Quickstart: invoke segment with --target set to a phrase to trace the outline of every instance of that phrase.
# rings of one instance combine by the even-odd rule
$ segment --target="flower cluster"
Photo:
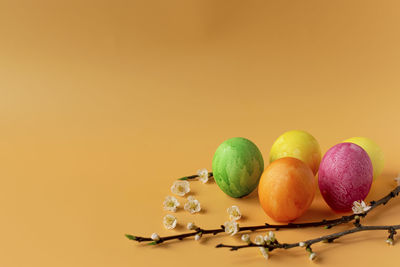
[[[193,222],[189,222],[187,225],[187,229],[189,230],[193,230],[197,232],[197,233],[194,237],[195,240],[198,241],[201,239],[203,232],[202,234],[201,229],[196,226]]]
[[[269,231],[268,234],[263,237],[262,235],[257,235],[255,238],[255,239],[254,243],[258,245],[270,244],[274,242],[275,242],[275,234],[271,231]]]
[[[230,221],[226,221],[224,224],[224,229],[227,234],[234,235],[239,231],[239,224],[237,223],[237,219],[238,221],[242,216],[239,207],[235,206],[232,206],[227,209],[227,212],[229,216]]]
[[[207,183],[209,179],[209,174],[208,170],[203,168],[203,169],[198,170],[197,173],[198,176],[200,181],[203,183]]]
[[[236,234],[239,230],[239,226],[237,222],[235,221],[228,221],[224,223],[224,229],[226,233],[231,235],[232,236]]]
[[[178,196],[183,197],[191,191],[189,182],[185,180],[176,180],[171,187],[171,192]],[[199,201],[193,196],[189,196],[186,203],[184,205],[184,210],[192,214],[197,213],[201,211],[201,205]],[[176,197],[172,196],[167,196],[163,203],[164,210],[172,212],[176,212],[179,206],[180,208],[180,203]],[[177,218],[174,216],[169,214],[163,217],[163,223],[166,229],[174,229],[177,224]],[[198,178],[201,182],[206,183],[209,179],[209,172],[205,169],[200,169],[197,173]],[[196,240],[200,240],[201,234],[195,237]]]
[[[177,239],[182,240],[193,235],[194,240],[200,240],[203,235],[217,234],[224,232],[231,235],[237,234],[238,232],[259,230],[263,229],[302,228],[313,226],[324,226],[328,229],[333,226],[354,221],[355,227],[349,230],[338,232],[312,239],[295,243],[280,243],[275,237],[274,232],[270,231],[264,236],[260,235],[255,236],[253,243],[249,234],[243,234],[240,239],[248,245],[233,245],[217,244],[217,248],[225,247],[232,250],[236,250],[248,247],[256,247],[267,260],[271,251],[277,249],[285,249],[299,247],[305,248],[309,260],[313,261],[317,258],[317,254],[310,248],[315,244],[321,242],[325,242],[329,243],[341,237],[355,232],[377,230],[384,230],[389,232],[389,235],[385,241],[389,245],[394,245],[396,232],[400,229],[400,225],[373,225],[365,226],[360,224],[360,219],[365,217],[370,211],[378,206],[384,205],[390,200],[400,194],[400,175],[394,179],[398,185],[395,189],[381,199],[375,201],[371,201],[369,206],[362,200],[353,202],[352,210],[355,215],[349,216],[345,216],[335,219],[304,223],[291,223],[283,225],[273,225],[267,223],[263,225],[249,226],[240,228],[237,220],[241,219],[242,215],[238,206],[232,206],[227,209],[229,219],[222,227],[215,229],[204,229],[195,225],[192,221],[187,224],[187,229],[193,231],[190,233],[186,233],[162,237],[155,233],[148,237],[135,236],[126,234],[127,238],[138,242],[149,241],[148,245],[156,245],[170,240]],[[190,185],[183,179],[172,184],[171,191],[175,194],[183,196],[190,192]],[[200,202],[192,196],[189,196],[184,206],[184,210],[190,213],[195,213],[201,210]],[[164,201],[164,209],[171,212],[176,212],[180,204],[178,199],[173,196],[167,196]],[[178,223],[176,217],[170,214],[163,216],[163,223],[166,229],[174,229]],[[198,175],[187,176],[183,178],[190,179],[198,177],[204,179],[210,175],[203,170],[199,170]]]
[[[355,201],[354,200],[352,209],[354,214],[361,214],[369,210],[370,208],[371,210],[371,206],[367,206],[365,202],[361,200],[362,201]]]
[[[259,245],[259,250],[266,260],[267,259],[269,258],[269,251],[268,247],[264,247],[265,244],[270,245],[270,244],[275,242],[275,234],[271,231],[269,231],[267,235],[263,236],[261,235],[257,235],[254,240],[254,244]],[[241,240],[249,244],[251,243],[250,238],[248,234],[243,234]]]
[[[188,181],[175,181],[171,187],[171,192],[175,194],[182,197],[189,192],[190,192],[190,185]]]

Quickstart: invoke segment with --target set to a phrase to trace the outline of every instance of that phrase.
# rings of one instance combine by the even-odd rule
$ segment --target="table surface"
[[[263,213],[255,193],[242,199],[233,199],[223,194],[213,182],[204,185],[195,181],[191,183],[192,194],[201,201],[202,212],[193,216],[180,209],[176,214],[179,222],[176,230],[164,230],[162,202],[176,178],[194,173],[200,168],[211,169],[212,154],[223,140],[237,136],[247,137],[258,145],[266,162],[272,142],[285,130],[302,129],[313,134],[320,143],[323,152],[338,142],[353,136],[368,136],[380,145],[386,157],[384,173],[374,183],[367,200],[379,198],[396,186],[393,178],[399,173],[400,129],[400,66],[399,1],[385,1],[240,1],[4,1],[0,2],[0,208],[2,215],[0,226],[0,265],[9,267],[84,266],[185,266],[228,265],[265,266],[265,261],[257,249],[246,249],[234,252],[214,248],[219,242],[240,244],[239,236],[220,235],[196,241],[171,242],[157,247],[140,245],[125,239],[124,233],[148,235],[154,232],[164,235],[185,232],[184,225],[190,221],[207,228],[217,227],[227,220],[226,207],[238,205],[244,215],[240,226],[274,222]],[[385,243],[387,232],[360,233],[344,237],[331,244],[317,244],[313,250],[319,255],[316,264],[327,266],[354,265],[366,266],[388,265],[398,261],[400,244],[390,247]],[[373,211],[363,222],[370,225],[398,224],[400,220],[400,200],[396,199]],[[268,266],[310,266],[305,251],[299,248],[286,251],[273,251]],[[279,231],[276,237],[283,242],[294,242],[349,228],[345,225],[329,230],[315,228],[311,229]],[[303,222],[337,217],[317,194],[311,208],[297,222]]]

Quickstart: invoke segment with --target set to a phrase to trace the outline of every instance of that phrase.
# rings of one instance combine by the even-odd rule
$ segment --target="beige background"
[[[396,1],[215,1],[39,1],[0,1],[0,208],[2,216],[0,224],[0,266],[14,267],[37,266],[183,266],[266,265],[258,250],[250,249],[234,252],[213,248],[220,242],[239,243],[238,238],[222,236],[197,241],[174,242],[158,247],[141,246],[125,239],[124,233],[148,235],[155,231],[161,234],[181,233],[188,220],[204,227],[217,227],[227,219],[226,208],[236,203],[245,215],[240,225],[251,225],[271,221],[262,211],[255,194],[240,200],[228,198],[214,183],[204,185],[193,181],[192,190],[205,209],[201,214],[189,215],[180,210],[177,214],[181,226],[172,231],[164,230],[161,221],[164,214],[162,202],[175,178],[195,173],[198,168],[210,168],[214,151],[223,140],[236,136],[248,137],[258,145],[267,161],[269,149],[276,137],[288,129],[305,129],[319,140],[323,151],[341,140],[354,136],[368,136],[381,145],[386,157],[384,175],[374,183],[368,200],[380,197],[396,185],[392,180],[399,171],[400,3]],[[400,246],[388,247],[385,242],[387,232],[350,235],[333,244],[321,244],[314,247],[320,259],[315,263],[326,266],[349,264],[364,266],[387,265],[397,262]],[[370,224],[400,224],[400,199],[370,214],[364,222]],[[274,252],[268,264],[272,266],[310,265],[303,249]],[[281,231],[276,235],[281,242],[299,241],[336,230],[309,229],[301,231]],[[306,221],[336,217],[318,196],[311,208],[299,221]]]

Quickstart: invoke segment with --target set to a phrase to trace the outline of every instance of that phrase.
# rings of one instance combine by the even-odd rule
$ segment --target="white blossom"
[[[191,213],[192,214],[200,211],[201,210],[201,206],[199,201],[195,198],[192,196],[190,196],[187,198],[188,202],[186,202],[184,206],[184,210],[185,210]]]
[[[209,174],[207,169],[204,168],[199,170],[198,169],[197,174],[198,176],[200,181],[203,183],[207,183],[209,179]]]
[[[367,206],[365,202],[361,200],[362,201],[355,201],[354,200],[352,209],[354,214],[361,214],[367,211],[371,208],[371,206]]]
[[[233,236],[234,235],[239,231],[239,226],[237,222],[235,221],[228,221],[224,223],[224,228],[225,232]]]
[[[202,235],[201,231],[200,233],[196,234],[195,236],[195,240],[198,241],[201,239]]]
[[[173,193],[179,196],[183,196],[187,193],[190,192],[190,184],[188,181],[184,181],[178,180],[179,181],[175,181],[171,188],[172,193]]]
[[[231,221],[233,220],[235,221],[240,219],[242,215],[241,214],[239,207],[234,205],[234,206],[229,207],[227,210],[227,211],[229,215],[229,217]]]
[[[387,244],[388,242],[388,245],[393,245],[393,239],[392,238],[388,238],[386,241]]]
[[[274,242],[275,240],[275,236],[273,232],[272,231],[268,231],[270,232],[266,235],[264,237],[265,242]]]
[[[316,254],[317,253],[311,252],[309,256],[309,258],[312,262],[316,257]]]
[[[163,223],[165,227],[165,228],[170,230],[175,228],[177,223],[177,221],[176,217],[170,214],[166,214],[168,215],[165,215],[163,219]]]
[[[197,227],[193,222],[189,222],[187,225],[187,229],[189,230],[193,230],[197,228]]]
[[[174,197],[172,196],[167,196],[164,201],[163,203],[164,209],[169,211],[176,212],[177,209],[180,205],[179,201]]]
[[[265,258],[266,259],[270,258],[269,257],[268,248],[263,247],[259,247],[259,249],[261,253]]]
[[[398,186],[400,186],[400,174],[395,178],[394,179],[397,183]]]
[[[249,243],[250,242],[250,238],[249,234],[244,234],[241,236],[241,240],[247,243]]]
[[[157,233],[153,233],[151,236],[151,239],[155,241],[161,240],[160,239],[160,238],[158,234]]]
[[[254,243],[258,245],[264,245],[265,243],[264,237],[261,235],[257,235],[255,238]]]
[[[306,243],[305,245],[305,242],[299,242],[299,246],[301,247],[305,247]]]

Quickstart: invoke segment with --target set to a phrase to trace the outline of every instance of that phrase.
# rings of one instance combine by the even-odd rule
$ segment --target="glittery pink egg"
[[[350,143],[341,143],[334,146],[328,150],[322,159],[319,169],[318,180],[319,188],[322,195],[327,204],[335,211],[343,212],[350,211],[354,201],[364,200],[368,194],[372,183],[373,175],[373,169],[371,161],[366,151],[356,144]]]

